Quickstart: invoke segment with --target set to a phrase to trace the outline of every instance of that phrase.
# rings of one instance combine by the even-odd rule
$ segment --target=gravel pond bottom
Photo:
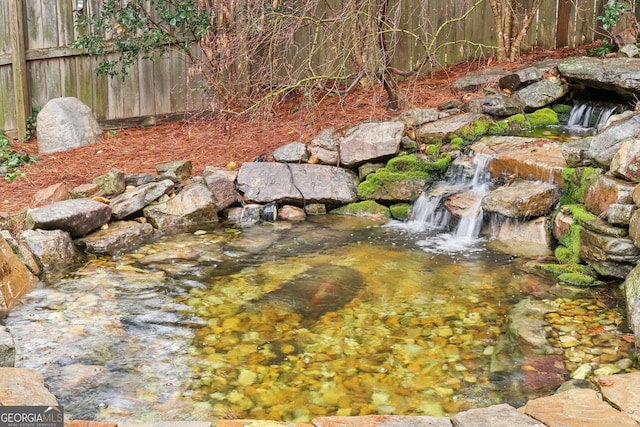
[[[425,249],[416,243],[431,237],[365,220],[326,215],[298,223],[263,224],[242,229],[223,226],[198,233],[170,236],[119,257],[93,257],[66,277],[29,295],[6,321],[14,337],[18,353],[16,366],[37,369],[72,419],[121,421],[200,420],[243,418],[306,422],[317,416],[385,414],[449,416],[464,410],[500,403],[523,404],[536,393],[526,389],[519,364],[497,376],[490,367],[510,309],[523,298],[542,299],[557,307],[543,317],[549,324],[549,340],[558,350],[569,373],[580,370],[603,374],[632,371],[631,344],[625,339],[624,304],[616,290],[570,290],[521,269],[524,260],[489,251],[482,240],[455,251]]]

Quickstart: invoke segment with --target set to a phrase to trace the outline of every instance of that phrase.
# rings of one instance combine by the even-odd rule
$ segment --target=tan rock
[[[35,406],[43,405],[50,406],[57,406],[58,404],[54,395],[49,392],[44,383],[42,375],[33,369],[9,368],[0,368],[0,405],[7,406],[20,406],[24,405]]]
[[[32,200],[32,207],[38,207],[43,206],[54,203],[60,201],[67,200],[69,197],[69,190],[67,186],[63,183],[57,183],[38,191],[33,195]]]
[[[14,253],[8,243],[0,236],[0,317],[8,311],[12,306],[16,304],[21,297],[35,288],[39,284],[39,279],[34,275],[31,272]]]
[[[536,419],[549,426],[584,427],[590,427],[615,426],[619,427],[628,426],[638,426],[637,422],[628,415],[618,411],[600,399],[596,391],[589,389],[572,389],[561,393],[529,401],[524,408],[525,414]]]
[[[640,380],[640,372],[633,372],[633,373],[613,375],[596,378],[596,382],[599,386],[602,394],[605,399],[613,404],[631,417],[640,422],[640,388],[637,387]]]

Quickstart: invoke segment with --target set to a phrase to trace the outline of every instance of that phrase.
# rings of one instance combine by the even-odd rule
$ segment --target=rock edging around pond
[[[330,128],[322,132],[307,146],[299,143],[287,144],[273,153],[275,162],[255,162],[242,165],[239,170],[207,167],[202,176],[191,177],[191,163],[187,160],[158,165],[156,175],[144,174],[129,176],[114,170],[78,188],[66,189],[62,183],[39,194],[43,206],[6,218],[6,228],[14,229],[22,221],[26,229],[14,237],[8,232],[3,233],[0,248],[3,252],[3,271],[11,272],[2,283],[2,306],[6,311],[39,282],[62,273],[81,260],[84,253],[112,255],[128,251],[165,233],[194,232],[215,225],[223,218],[243,227],[264,220],[303,219],[305,215],[332,212],[390,218],[406,219],[412,203],[424,188],[447,171],[449,166],[463,158],[462,149],[468,147],[493,158],[490,168],[495,181],[517,188],[522,182],[549,177],[558,195],[571,195],[573,204],[563,203],[564,210],[551,216],[557,197],[545,197],[545,207],[534,215],[544,219],[536,229],[545,231],[553,217],[553,235],[561,244],[554,254],[563,264],[580,265],[586,260],[590,268],[600,268],[605,277],[624,278],[638,261],[635,242],[623,231],[637,211],[634,193],[635,181],[619,171],[633,171],[623,159],[634,159],[629,147],[639,132],[621,129],[622,124],[634,126],[636,115],[614,127],[606,137],[589,137],[563,146],[559,157],[556,143],[538,138],[516,139],[505,137],[497,141],[479,137],[515,126],[516,117],[496,120],[484,108],[498,104],[486,99],[468,104],[464,113],[457,107],[424,110],[413,109],[391,122],[364,123],[342,132]],[[510,217],[513,200],[501,198],[502,202],[487,203],[487,208],[502,206],[495,213]],[[530,217],[539,204],[530,196],[521,217]],[[549,78],[541,84],[546,94],[549,84],[563,85],[562,79]],[[580,215],[574,205],[584,206],[592,215]],[[557,119],[556,110],[545,108],[543,113]],[[535,113],[523,115],[525,122],[534,122]],[[605,173],[607,158],[611,155],[610,171]],[[588,251],[582,242],[589,242],[595,249]],[[606,138],[607,152],[599,150]],[[627,155],[617,154],[624,144]],[[614,193],[617,198],[597,197]],[[480,111],[471,111],[472,105],[479,106]],[[553,153],[545,162],[544,153]]]

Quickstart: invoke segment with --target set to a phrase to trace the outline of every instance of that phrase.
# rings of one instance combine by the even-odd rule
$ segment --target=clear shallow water
[[[307,421],[317,416],[381,414],[444,415],[501,402],[522,403],[528,398],[514,379],[492,377],[489,368],[494,347],[502,331],[508,310],[532,289],[546,289],[552,283],[520,271],[514,258],[488,251],[480,240],[459,250],[437,250],[439,243],[423,232],[413,232],[368,221],[328,215],[299,223],[265,224],[241,230],[222,227],[202,235],[175,235],[118,258],[97,257],[59,282],[31,293],[6,321],[16,340],[18,367],[37,368],[72,419],[121,420],[210,420],[223,417]],[[314,286],[314,291],[305,295],[312,309],[302,309],[295,285]],[[365,278],[354,294],[352,270]],[[327,301],[325,309],[312,310]],[[264,296],[272,293],[282,301]]]

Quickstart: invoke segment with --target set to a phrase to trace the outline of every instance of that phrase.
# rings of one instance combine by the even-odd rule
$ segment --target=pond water
[[[32,292],[6,320],[17,344],[17,366],[39,370],[71,419],[110,420],[212,420],[216,418],[249,418],[307,422],[316,416],[381,414],[452,415],[462,410],[504,402],[520,405],[530,397],[521,385],[522,373],[497,377],[490,372],[491,359],[511,306],[532,293],[549,297],[553,283],[521,270],[522,260],[490,251],[481,239],[466,247],[439,251],[438,238],[443,244],[450,238],[442,234],[428,246],[429,231],[415,231],[350,217],[327,215],[296,223],[263,224],[242,229],[223,226],[203,233],[172,235],[120,257],[92,257],[81,268],[54,284]],[[615,354],[606,359],[613,365],[629,355],[620,334],[624,315],[614,295],[605,302],[595,292],[583,292],[576,298],[550,296],[560,308],[548,319],[555,327],[554,337],[570,335],[579,342],[564,350],[568,368],[590,362],[596,368],[602,354]],[[583,330],[588,326],[610,336],[600,346]]]

